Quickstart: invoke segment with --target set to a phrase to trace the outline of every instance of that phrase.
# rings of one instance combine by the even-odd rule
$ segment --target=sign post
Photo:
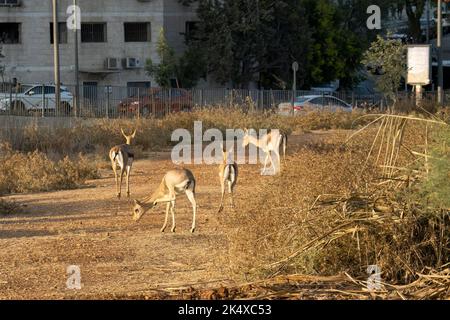
[[[415,86],[416,104],[420,106],[422,98],[422,86],[427,85],[431,83],[431,45],[408,45],[407,58],[408,71],[407,76],[407,84]]]

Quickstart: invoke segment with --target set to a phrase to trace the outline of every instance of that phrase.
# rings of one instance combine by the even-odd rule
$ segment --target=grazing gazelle
[[[266,155],[264,163],[264,167],[262,173],[265,173],[268,160],[270,159],[274,172],[277,172],[277,169],[271,155],[271,152],[274,152],[277,158],[278,164],[280,166],[280,147],[282,144],[283,156],[285,159],[287,140],[287,134],[282,133],[278,130],[272,130],[268,133],[264,135],[259,139],[249,134],[249,130],[244,128],[244,134],[242,146],[245,147],[249,144],[253,144],[264,151]]]
[[[109,154],[113,171],[114,171],[116,185],[117,197],[120,198],[121,196],[121,187],[124,173],[126,173],[127,198],[131,197],[130,196],[129,181],[132,164],[134,159],[134,155],[130,148],[131,143],[132,139],[134,139],[136,134],[136,130],[130,135],[126,135],[122,128],[121,130],[122,135],[126,138],[126,144],[117,145],[111,148]],[[119,185],[117,170],[117,164],[120,169],[120,183]]]
[[[233,190],[236,184],[238,175],[238,166],[233,160],[229,158],[229,151],[223,151],[223,162],[219,166],[219,174],[221,186],[221,201],[220,206],[218,210],[218,213],[223,210],[223,206],[225,190],[225,183],[228,187],[228,192],[230,195],[230,199],[231,207],[234,208],[233,194]]]
[[[133,216],[133,220],[138,221],[146,211],[150,210],[159,203],[167,202],[165,220],[160,232],[164,232],[167,224],[169,211],[170,209],[172,216],[172,227],[171,231],[175,233],[175,213],[174,211],[176,196],[185,193],[192,205],[193,211],[193,217],[192,226],[190,231],[194,233],[195,227],[196,210],[195,187],[196,182],[192,172],[186,169],[174,169],[167,172],[163,178],[157,190],[150,196],[146,197],[140,201],[134,199]]]

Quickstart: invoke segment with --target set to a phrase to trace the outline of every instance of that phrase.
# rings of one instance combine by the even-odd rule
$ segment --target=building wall
[[[182,34],[185,28],[185,21],[195,19],[194,9],[180,5],[176,0],[77,0],[81,10],[81,22],[107,22],[107,43],[81,43],[79,34],[79,59],[80,81],[96,81],[100,85],[126,86],[127,82],[134,81],[151,81],[153,87],[157,84],[144,72],[145,61],[149,58],[157,62],[156,45],[160,29],[164,27],[168,41],[178,54],[184,50],[184,39]],[[21,23],[21,40],[19,44],[3,44],[3,53],[6,57],[2,62],[6,67],[6,79],[16,77],[20,83],[46,83],[53,82],[53,47],[50,42],[50,22],[52,22],[52,0],[22,0],[22,5],[18,7],[0,7],[0,22],[16,22]],[[66,44],[60,44],[61,82],[68,85],[75,83],[74,64],[75,56],[74,43],[74,33],[68,29],[68,40]],[[125,42],[123,22],[151,22],[151,42]],[[105,60],[109,57],[121,58],[132,57],[140,58],[142,68],[130,70],[121,69],[118,73],[105,73]],[[59,22],[65,22],[69,15],[66,12],[68,6],[73,4],[73,0],[58,0],[59,6]]]

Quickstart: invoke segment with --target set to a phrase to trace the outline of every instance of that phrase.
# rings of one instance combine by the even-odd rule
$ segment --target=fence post
[[[172,88],[169,88],[169,100],[168,113],[170,114],[172,111]]]
[[[13,100],[12,96],[13,90],[11,81],[10,80],[9,87],[9,93],[10,97],[9,102],[9,112],[10,116],[13,112],[12,108],[13,110],[12,100]]]
[[[109,119],[109,115],[110,101],[110,89],[112,92],[112,88],[111,86],[107,86],[107,96],[106,113],[106,118]]]
[[[137,113],[137,119],[140,119],[140,105],[141,101],[140,96],[140,89],[138,86],[137,91],[138,102]]]
[[[42,117],[45,117],[45,109],[46,103],[45,90],[45,86],[46,85],[42,84],[42,111],[41,113]]]

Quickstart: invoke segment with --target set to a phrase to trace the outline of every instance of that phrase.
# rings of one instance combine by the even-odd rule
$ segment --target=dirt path
[[[153,297],[158,288],[176,287],[190,283],[203,286],[233,283],[227,275],[226,266],[218,264],[217,257],[227,255],[227,240],[218,222],[216,213],[220,189],[215,166],[199,165],[190,167],[197,179],[197,201],[199,205],[197,221],[197,230],[194,235],[189,232],[193,212],[184,196],[178,199],[176,208],[177,230],[175,234],[158,232],[163,222],[165,206],[160,206],[144,215],[139,224],[131,220],[131,203],[124,199],[119,201],[114,197],[115,191],[112,170],[103,170],[101,179],[88,182],[88,187],[82,189],[10,196],[25,206],[25,213],[8,216],[0,216],[0,299],[120,298],[137,296],[142,297]],[[140,198],[155,188],[166,170],[173,167],[168,153],[151,153],[146,160],[135,161],[131,183],[132,197]],[[259,166],[241,166],[240,172],[237,202],[246,200],[257,182]],[[81,270],[82,290],[67,290],[66,285],[68,265],[78,265]],[[310,136],[292,137],[289,142],[297,147],[314,138],[314,133]]]

